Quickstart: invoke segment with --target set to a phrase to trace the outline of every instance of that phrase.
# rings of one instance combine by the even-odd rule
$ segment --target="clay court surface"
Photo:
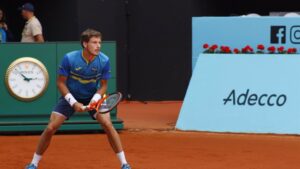
[[[261,135],[243,134],[223,134],[199,132],[185,132],[173,130],[181,104],[181,102],[150,102],[147,104],[136,102],[123,102],[119,107],[120,113],[120,117],[125,120],[125,130],[120,132],[128,160],[134,169],[244,169],[300,169],[300,136]],[[85,169],[119,169],[119,163],[109,146],[105,134],[71,134],[65,135],[59,134],[54,137],[51,145],[40,164],[40,169],[72,169],[76,168]],[[32,136],[0,136],[0,169],[23,169],[26,163],[30,162],[38,140],[38,135]]]

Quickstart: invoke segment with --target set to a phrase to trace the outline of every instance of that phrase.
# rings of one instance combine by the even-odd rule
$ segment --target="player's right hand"
[[[83,104],[79,102],[76,102],[73,106],[73,107],[76,112],[84,112],[85,110],[83,108]]]

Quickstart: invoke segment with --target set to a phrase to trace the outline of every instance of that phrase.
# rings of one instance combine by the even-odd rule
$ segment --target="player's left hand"
[[[96,93],[90,101],[89,105],[91,105],[88,107],[93,108],[93,106],[96,106],[97,102],[103,97],[98,93]]]
[[[89,107],[93,107],[91,106],[96,105],[97,102],[92,100],[89,102]]]

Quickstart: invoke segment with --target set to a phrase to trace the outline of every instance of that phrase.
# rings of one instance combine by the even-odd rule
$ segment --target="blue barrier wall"
[[[226,45],[232,47],[242,48],[247,45],[251,45],[251,46],[256,48],[257,44],[263,44],[267,46],[273,45],[277,47],[279,46],[292,47],[300,47],[300,18],[271,17],[246,18],[244,17],[192,17],[192,52],[193,68],[199,55],[199,54],[203,52],[202,44],[206,43],[211,44]]]
[[[231,54],[200,54],[193,73],[176,126],[178,129],[187,130],[195,130],[221,132],[238,132],[261,133],[271,133],[300,134],[300,55],[248,54],[235,55]]]

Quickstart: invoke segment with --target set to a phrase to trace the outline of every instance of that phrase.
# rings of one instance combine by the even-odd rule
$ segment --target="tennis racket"
[[[83,108],[81,109],[88,110],[96,110],[98,114],[99,113],[104,114],[109,112],[117,106],[122,99],[122,94],[120,92],[116,92],[108,95],[104,95],[98,102],[95,102],[89,105],[81,107]]]

